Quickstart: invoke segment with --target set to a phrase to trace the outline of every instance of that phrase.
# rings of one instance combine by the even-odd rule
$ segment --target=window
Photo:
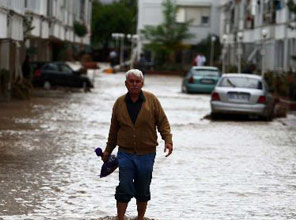
[[[49,64],[45,66],[44,69],[44,70],[57,71],[58,71],[57,65],[55,64]]]
[[[209,25],[210,19],[210,7],[195,7],[183,6],[179,6],[177,9],[176,18],[176,22],[183,23],[187,21],[191,21],[191,24],[192,26]]]
[[[59,67],[60,71],[66,74],[72,74],[72,69],[66,65],[59,65]]]
[[[219,76],[220,74],[218,70],[202,69],[198,69],[200,70],[193,70],[193,75],[197,75],[202,76],[212,77]]]
[[[246,88],[262,90],[263,88],[262,83],[259,79],[244,77],[226,77],[222,79],[219,86],[222,87],[231,87],[236,88],[234,87],[242,88]]]
[[[207,16],[203,16],[202,15],[201,24],[205,25],[209,24],[209,17]]]

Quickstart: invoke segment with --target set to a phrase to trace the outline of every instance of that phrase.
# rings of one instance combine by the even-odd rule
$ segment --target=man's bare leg
[[[118,220],[124,220],[124,216],[128,205],[128,203],[117,202],[117,214]]]
[[[146,211],[147,206],[147,202],[143,202],[137,201],[137,207],[138,215],[138,219],[136,220],[144,220],[144,216]]]

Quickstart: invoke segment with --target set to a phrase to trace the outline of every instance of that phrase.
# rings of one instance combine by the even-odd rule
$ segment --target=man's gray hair
[[[130,75],[133,75],[140,78],[144,81],[144,77],[142,71],[141,71],[138,69],[130,69],[130,70],[126,72],[126,81]]]

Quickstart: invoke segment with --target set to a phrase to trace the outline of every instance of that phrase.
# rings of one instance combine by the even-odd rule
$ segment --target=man
[[[126,79],[125,83],[128,93],[118,98],[113,106],[113,110],[107,145],[103,154],[103,161],[106,161],[108,157],[116,146],[119,145],[118,155],[119,177],[119,184],[116,189],[115,198],[117,201],[117,212],[118,220],[123,220],[128,204],[132,197],[136,198],[137,202],[138,220],[144,220],[147,203],[150,199],[150,186],[152,175],[157,143],[157,138],[156,127],[165,142],[164,152],[168,151],[166,157],[170,155],[173,151],[172,136],[170,129],[170,125],[159,101],[154,94],[142,90],[144,83],[143,73],[137,69],[131,69],[126,74]]]
[[[115,50],[113,50],[111,51],[109,57],[110,55],[110,62],[112,69],[113,69],[116,63],[117,58],[117,54]]]
[[[195,62],[196,66],[204,66],[204,65],[206,61],[206,57],[202,54],[198,53],[195,59]]]
[[[141,70],[141,71],[143,74],[144,76],[146,72],[147,59],[146,61],[144,54],[141,53],[140,56],[140,58],[137,64],[137,69]]]

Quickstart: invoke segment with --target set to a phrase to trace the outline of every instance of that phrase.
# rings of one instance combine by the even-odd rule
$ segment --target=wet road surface
[[[212,121],[204,117],[210,113],[209,95],[189,95],[180,93],[181,77],[147,76],[144,89],[155,93],[159,98],[171,123],[175,149],[174,153],[168,158],[164,158],[163,147],[164,143],[160,140],[155,165],[151,189],[152,197],[147,212],[147,217],[158,220],[251,219],[296,219],[296,117],[290,114],[287,118],[266,122],[254,120],[222,120]],[[34,98],[29,101],[18,101],[0,104],[0,218],[7,220],[24,219],[106,219],[112,219],[116,212],[114,194],[118,179],[118,171],[103,179],[97,177],[102,163],[93,151],[98,146],[104,147],[107,139],[112,106],[116,98],[125,92],[123,73],[111,75],[99,72],[95,79],[95,89],[90,93],[84,93],[80,91],[68,92],[61,90],[50,91],[36,90]],[[133,219],[136,215],[135,200],[132,200],[127,211],[128,218]]]

